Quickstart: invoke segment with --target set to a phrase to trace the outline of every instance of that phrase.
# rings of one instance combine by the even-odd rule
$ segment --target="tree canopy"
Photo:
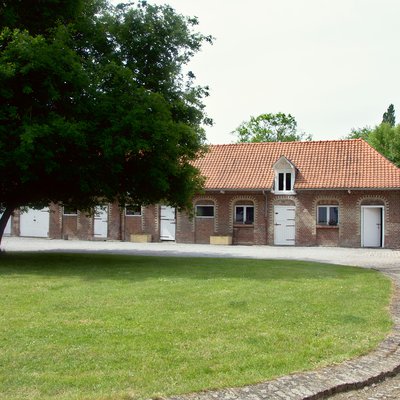
[[[395,112],[393,104],[391,104],[383,115],[383,122],[373,128],[367,126],[362,128],[352,129],[351,133],[345,137],[348,139],[354,139],[361,138],[368,142],[374,148],[397,166],[400,167],[400,125],[395,125]]]
[[[307,135],[303,133],[299,133],[297,129],[297,123],[294,117],[290,114],[279,113],[275,114],[269,113],[267,114],[262,114],[256,117],[251,116],[249,121],[242,122],[232,133],[238,136],[237,143],[246,142],[283,142],[307,140],[311,140],[311,135]]]
[[[101,201],[118,201],[122,204],[147,204],[162,201],[181,208],[190,207],[191,196],[202,188],[202,178],[191,163],[205,148],[204,125],[212,122],[205,114],[203,100],[208,94],[207,87],[195,86],[193,73],[183,74],[183,68],[204,43],[212,43],[212,38],[194,31],[198,21],[178,14],[171,7],[150,5],[145,2],[114,7],[102,0],[55,0],[44,2],[16,0],[2,0],[0,7],[0,187],[0,205],[5,211],[0,222],[0,239],[12,209],[23,206],[41,207],[52,202],[59,202],[87,211]]]
[[[354,128],[350,131],[352,132],[346,136],[346,139],[363,139],[367,141],[369,136],[372,131],[372,128],[368,126],[364,126],[366,127],[358,128]]]
[[[397,166],[400,167],[400,125],[392,126],[388,123],[382,123],[374,128],[370,134],[367,141],[379,152],[392,162]]]

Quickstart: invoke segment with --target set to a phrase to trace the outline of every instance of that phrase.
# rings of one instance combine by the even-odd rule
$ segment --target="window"
[[[196,217],[206,218],[210,218],[214,217],[214,206],[212,205],[196,205]]]
[[[71,215],[76,216],[77,214],[77,209],[72,207],[66,206],[64,206],[63,209],[63,215]]]
[[[125,215],[128,216],[141,216],[141,207],[139,206],[127,206],[125,209]]]
[[[317,221],[318,225],[329,225],[334,226],[338,225],[338,206],[324,205],[322,206],[318,206],[317,215]]]
[[[253,224],[254,222],[254,206],[252,205],[237,205],[239,206],[235,206],[235,223],[238,224]]]
[[[292,189],[292,173],[290,172],[281,172],[279,173],[278,174],[278,191],[291,191]]]

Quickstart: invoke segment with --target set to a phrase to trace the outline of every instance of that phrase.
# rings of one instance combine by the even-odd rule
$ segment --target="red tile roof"
[[[295,182],[295,189],[323,189],[400,188],[400,169],[395,166],[362,139],[348,140],[297,142],[246,143],[222,145],[211,145],[210,150],[204,157],[197,160],[195,164],[206,178],[205,189],[271,189],[273,185],[274,173],[272,166],[283,155],[294,164],[298,169]]]

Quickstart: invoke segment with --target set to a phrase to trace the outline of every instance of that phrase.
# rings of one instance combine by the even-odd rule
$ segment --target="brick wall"
[[[384,247],[389,248],[400,248],[400,191],[333,191],[327,190],[325,191],[305,191],[299,192],[295,195],[276,195],[269,193],[265,196],[259,192],[246,192],[208,193],[206,197],[213,200],[216,209],[215,218],[205,222],[195,218],[191,221],[187,216],[182,216],[182,221],[177,241],[185,243],[209,243],[209,235],[232,235],[234,244],[247,244],[251,243],[261,245],[265,244],[274,245],[274,205],[296,206],[296,224],[295,242],[296,246],[328,246],[361,247],[361,205],[382,205],[384,209],[384,228],[385,232]],[[317,226],[317,205],[336,205],[339,209],[339,223],[337,227],[323,226]],[[255,221],[253,226],[241,226],[234,223],[234,208],[236,204],[246,204],[253,204],[255,209]],[[194,198],[194,204],[203,198]]]
[[[108,239],[117,240],[122,240],[122,230],[121,232],[122,224],[122,220],[125,216],[124,209],[121,209],[118,204],[114,203],[113,204],[109,204],[108,209]]]
[[[337,227],[325,226],[327,227],[319,227],[316,231],[316,245],[319,246],[338,246],[339,242],[339,228]]]
[[[152,235],[153,241],[159,240],[157,217],[158,219],[157,206],[142,207],[142,215],[138,216],[126,216],[124,210],[116,203],[108,205],[107,213],[108,215],[107,239],[114,240],[121,240],[130,241],[130,234],[138,234],[147,233]],[[50,238],[58,239],[62,238],[67,239],[94,240],[94,216],[78,211],[77,215],[63,215],[62,207],[53,204],[50,208],[50,229],[49,234]]]
[[[214,218],[198,218],[194,217],[190,218],[187,214],[183,213],[178,216],[179,224],[179,233],[176,240],[183,243],[210,243],[210,236],[231,236],[234,244],[266,244],[265,203],[265,198],[263,194],[259,192],[250,193],[246,192],[231,192],[225,193],[211,192],[206,195],[195,197],[192,204],[210,205],[213,204],[215,209]],[[254,217],[255,221],[253,225],[248,225],[236,224],[234,220],[234,213],[235,205],[254,205]]]
[[[62,239],[62,231],[61,229],[62,225],[61,220],[62,222],[62,208],[56,205],[52,204],[49,207],[50,212],[49,213],[49,237],[55,239]]]
[[[252,226],[243,226],[235,225],[233,228],[233,244],[248,245],[255,244],[256,242],[255,243],[254,227]]]
[[[210,243],[210,236],[232,236],[234,244],[274,245],[274,205],[294,206],[296,210],[295,229],[295,245],[300,246],[327,246],[360,247],[362,233],[361,210],[362,206],[383,206],[384,248],[400,248],[400,191],[335,191],[316,191],[300,191],[295,195],[275,195],[271,193],[253,192],[210,192],[205,195],[194,198],[193,204],[213,204],[215,212],[212,218],[198,218],[177,212],[176,241],[182,243]],[[160,241],[160,205],[142,207],[142,216],[127,216],[116,203],[109,206],[108,239],[123,240],[130,241],[130,234],[151,234],[153,241]],[[57,205],[50,205],[50,222],[49,237],[54,238],[76,238],[86,240],[93,240],[93,217],[80,212],[75,216],[62,215],[62,208]],[[336,205],[339,209],[339,223],[337,227],[317,226],[317,205]],[[254,205],[254,224],[250,225],[236,224],[234,220],[235,205]],[[12,220],[12,234],[19,236],[19,211],[15,210]]]
[[[86,213],[78,211],[76,215],[63,215],[63,208],[57,204],[51,204],[49,208],[50,210],[50,220],[49,237],[55,239],[68,239],[93,240],[93,217],[86,214]]]
[[[142,228],[142,216],[131,215],[131,216],[127,215],[129,216],[125,216],[123,220],[124,224],[123,228],[124,234],[122,239],[126,241],[129,241],[132,234],[141,234],[143,233]],[[143,211],[142,209],[142,213],[143,215]]]

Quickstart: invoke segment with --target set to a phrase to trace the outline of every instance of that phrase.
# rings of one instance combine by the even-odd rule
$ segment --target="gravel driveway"
[[[268,259],[296,259],[357,266],[370,268],[389,269],[396,268],[400,260],[400,251],[387,249],[357,249],[330,247],[302,247],[268,246],[236,246],[193,244],[180,244],[172,242],[150,243],[137,243],[113,241],[93,241],[59,240],[32,238],[4,237],[2,243],[2,248],[7,251],[50,251],[83,252],[100,252],[128,254],[206,257],[222,257]]]

